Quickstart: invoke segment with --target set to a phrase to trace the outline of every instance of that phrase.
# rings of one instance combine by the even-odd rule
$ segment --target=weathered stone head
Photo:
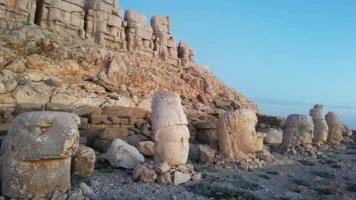
[[[323,110],[323,105],[317,105],[319,104],[315,105],[313,109],[310,110],[310,115],[313,119],[314,127],[314,136],[313,141],[316,142],[322,142],[322,143],[327,141],[328,133],[328,127],[325,118]]]
[[[303,115],[293,114],[288,116],[283,129],[283,140],[282,142],[283,146],[287,147],[294,146],[299,146],[302,144],[310,144],[312,143],[312,139],[314,136],[314,126],[313,121],[311,116]]]
[[[343,135],[343,125],[339,119],[336,113],[332,112],[329,112],[325,117],[328,127],[329,131],[328,135],[327,142],[333,145],[336,145],[340,143],[342,139]]]
[[[163,90],[158,92],[153,100],[152,107],[152,128],[154,132],[155,151],[154,158],[155,162],[160,162],[167,161],[168,164],[173,165],[181,165],[186,163],[188,157],[189,149],[189,139],[190,135],[189,132],[187,119],[182,107],[179,95],[175,93]]]
[[[243,109],[241,110],[225,112],[219,119],[217,125],[217,132],[219,143],[219,147],[220,151],[224,156],[229,157],[234,159],[245,158],[251,153],[255,152],[257,150],[256,145],[258,138],[256,132],[255,127],[257,123],[257,115],[251,110]]]
[[[30,198],[34,196],[45,197],[52,193],[55,190],[65,190],[70,188],[70,173],[71,157],[75,155],[79,144],[79,136],[78,125],[80,121],[78,116],[74,114],[58,112],[30,112],[19,115],[14,121],[5,142],[2,146],[3,158],[3,173],[2,188],[3,194],[12,198]]]

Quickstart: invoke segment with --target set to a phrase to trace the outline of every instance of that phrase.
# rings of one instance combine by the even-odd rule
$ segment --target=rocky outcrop
[[[33,196],[46,197],[53,193],[57,187],[64,191],[70,188],[70,179],[71,157],[75,155],[79,144],[79,134],[78,130],[79,118],[74,114],[55,112],[30,112],[19,115],[15,120],[3,145],[1,145],[3,172],[2,183],[3,195],[13,198],[32,198]]]
[[[124,17],[116,1],[90,0],[83,1],[61,0],[55,2],[41,1],[27,1],[13,0],[11,4],[0,3],[0,38],[1,43],[0,54],[0,68],[12,73],[3,72],[1,80],[4,86],[0,83],[0,103],[5,104],[34,102],[100,106],[104,104],[120,106],[149,108],[149,101],[156,92],[164,88],[178,92],[182,96],[192,100],[198,97],[202,97],[206,105],[213,106],[212,102],[225,102],[230,106],[237,109],[244,108],[249,108],[259,113],[257,106],[236,91],[224,85],[205,67],[198,65],[194,62],[194,52],[186,42],[180,42],[178,46],[171,32],[171,18],[164,16],[154,16],[151,20],[151,26],[146,24],[145,15],[132,11],[127,11]],[[38,25],[27,25],[28,21]],[[113,48],[109,49],[102,46],[108,46]]]
[[[219,149],[221,154],[232,159],[245,158],[251,153],[256,151],[257,136],[255,128],[257,121],[257,116],[253,111],[249,110],[238,110],[236,111],[231,111],[227,112],[220,117],[217,124],[217,132],[219,143]]]
[[[186,163],[188,158],[189,148],[189,140],[190,134],[187,126],[188,122],[181,105],[181,101],[178,94],[164,90],[157,93],[153,101],[152,108],[152,126],[154,137],[154,143],[155,149],[154,158],[157,163],[166,161],[170,165],[182,165]]]
[[[328,135],[328,126],[326,121],[325,118],[323,110],[323,105],[315,105],[313,109],[310,110],[310,115],[313,119],[314,125],[314,134],[313,141],[315,142],[319,142],[323,143],[327,141]]]

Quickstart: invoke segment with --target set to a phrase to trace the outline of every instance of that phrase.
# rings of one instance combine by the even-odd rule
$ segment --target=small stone
[[[171,175],[169,172],[167,172],[163,174],[158,176],[157,181],[158,184],[163,185],[170,185],[172,184],[172,180]]]
[[[142,141],[144,142],[139,142],[138,147],[139,145],[139,150],[143,155],[148,156],[153,156],[154,154],[154,142],[150,141]]]
[[[212,164],[214,161],[215,154],[215,150],[211,149],[208,145],[199,145],[200,159],[199,158],[200,163],[207,164]]]
[[[170,167],[166,161],[163,162],[155,165],[157,166],[154,167],[156,172],[161,175],[162,175],[171,169],[170,168]]]
[[[183,172],[187,172],[188,171],[188,167],[185,165],[179,165],[178,168],[179,171]]]
[[[0,83],[0,94],[2,94],[6,93],[7,90],[6,89],[5,85],[2,83]]]
[[[9,65],[5,67],[8,70],[12,71],[14,73],[23,73],[26,69],[26,67],[23,61],[21,60],[16,60],[14,61]]]
[[[192,176],[192,180],[195,182],[197,182],[201,180],[202,176],[201,174],[195,174]]]
[[[30,81],[38,82],[43,80],[43,75],[39,73],[29,73],[27,76]]]
[[[174,173],[174,185],[178,185],[183,184],[187,182],[191,179],[191,176],[188,174],[183,173],[178,171],[177,171],[175,172]]]
[[[89,197],[93,195],[93,190],[87,185],[83,182],[82,181],[79,185],[80,189],[82,190],[82,194],[85,196],[88,196]]]
[[[6,91],[10,92],[14,90],[17,86],[18,84],[16,80],[17,79],[11,78],[5,81],[5,85]]]
[[[133,171],[133,180],[136,181],[147,183],[154,183],[156,181],[157,177],[157,175],[155,171],[146,167],[147,166],[142,165],[138,164]]]
[[[188,164],[186,165],[189,170],[190,173],[194,173],[194,165],[190,164]]]
[[[5,69],[4,68],[1,72],[1,73],[4,77],[5,79],[12,78],[14,75],[12,71]]]
[[[60,79],[55,77],[52,77],[44,81],[46,85],[47,84],[48,86],[57,87],[61,87],[63,83],[64,82]]]

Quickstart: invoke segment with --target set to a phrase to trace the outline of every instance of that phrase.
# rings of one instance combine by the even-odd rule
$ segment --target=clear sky
[[[356,0],[350,0],[224,0],[216,1],[210,0],[120,0],[119,4],[124,10],[128,9],[137,11],[146,15],[149,23],[150,17],[156,15],[166,15],[171,17],[172,23],[172,34],[179,40],[187,41],[195,51],[197,63],[207,66],[222,80],[228,85],[233,87],[249,98],[256,102],[264,113],[285,116],[292,113],[308,114],[309,109],[316,103],[327,105],[325,111],[335,110],[349,126],[356,129]]]

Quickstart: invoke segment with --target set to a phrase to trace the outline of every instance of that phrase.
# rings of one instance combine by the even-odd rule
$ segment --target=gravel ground
[[[190,182],[184,185],[176,186],[161,186],[154,184],[145,184],[132,182],[131,177],[131,170],[117,169],[112,168],[105,163],[98,165],[92,178],[85,180],[74,178],[74,186],[82,180],[92,187],[98,200],[114,200],[118,199],[123,200],[127,199],[148,200],[154,199],[169,200],[191,200],[218,199],[277,199],[284,200],[301,199],[305,200],[318,199],[322,200],[335,199],[339,200],[356,199],[356,143],[350,143],[346,145],[346,149],[335,149],[323,152],[324,157],[314,158],[306,156],[297,156],[283,155],[276,153],[272,153],[276,161],[267,166],[249,171],[241,171],[234,169],[230,169],[215,165],[205,165],[193,163],[196,171],[201,172],[203,176],[203,180],[196,183]]]

